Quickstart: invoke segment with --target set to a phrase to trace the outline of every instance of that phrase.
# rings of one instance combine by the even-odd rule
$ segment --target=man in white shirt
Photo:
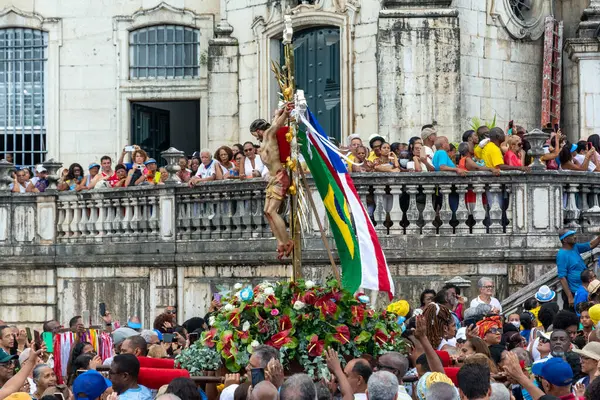
[[[492,308],[492,313],[497,314],[502,314],[502,307],[498,299],[493,297],[495,286],[494,281],[490,278],[486,277],[482,277],[478,282],[478,286],[480,295],[471,301],[470,306],[474,308],[481,304],[489,304]]]
[[[190,179],[190,185],[193,186],[200,182],[212,181],[216,179],[215,163],[209,150],[204,149],[200,153],[201,163],[199,167],[195,176]]]
[[[421,153],[421,161],[426,164],[429,172],[434,170],[432,161],[434,154],[434,145],[437,138],[437,133],[433,126],[427,125],[423,127],[421,132],[421,136],[423,144],[424,153]]]

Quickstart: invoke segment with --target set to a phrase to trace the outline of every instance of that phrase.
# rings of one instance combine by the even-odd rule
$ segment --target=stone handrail
[[[544,171],[527,174],[514,172],[493,176],[487,173],[470,173],[466,178],[449,173],[366,173],[352,175],[357,191],[373,220],[378,233],[383,236],[439,235],[443,236],[536,234],[547,236],[567,225],[591,232],[597,231],[600,212],[600,176],[588,173]],[[0,214],[6,216],[0,234],[0,244],[13,236],[16,241],[37,243],[60,242],[66,243],[97,242],[114,237],[120,240],[198,240],[272,237],[263,212],[265,182],[259,179],[242,181],[233,180],[209,182],[192,188],[182,185],[95,190],[79,192],[55,192],[16,194],[0,190],[1,199]],[[322,204],[314,193],[321,218],[324,214]],[[35,224],[26,225],[36,219],[38,233],[30,232]]]

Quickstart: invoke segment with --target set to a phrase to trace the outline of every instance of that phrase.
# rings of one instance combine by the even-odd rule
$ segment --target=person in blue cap
[[[85,188],[88,189],[92,189],[93,187],[92,183],[97,175],[100,169],[100,165],[98,163],[94,162],[89,165],[88,170],[89,174],[86,177]]]
[[[94,400],[100,398],[108,388],[112,387],[111,381],[103,377],[100,373],[95,370],[88,370],[77,377],[74,381],[72,388],[73,396],[79,400]]]
[[[558,277],[563,288],[562,293],[564,304],[568,304],[572,310],[574,306],[574,293],[582,286],[581,273],[588,268],[581,255],[581,253],[587,252],[596,247],[600,244],[600,235],[590,242],[584,243],[577,243],[576,238],[577,232],[574,230],[564,229],[559,232],[559,238],[563,247],[558,252],[556,258]]]
[[[532,365],[532,374],[540,378],[542,387],[545,393],[548,395],[556,396],[562,400],[575,400],[576,398],[573,394],[571,388],[574,376],[571,368],[569,364],[561,358],[556,357],[547,360],[546,362],[540,363],[536,363]]]

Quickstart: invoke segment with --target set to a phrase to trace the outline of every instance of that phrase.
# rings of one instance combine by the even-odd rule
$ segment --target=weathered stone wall
[[[377,62],[378,72],[379,132],[393,141],[398,140],[406,142],[413,136],[420,136],[421,127],[426,124],[437,123],[439,131],[453,140],[458,137],[460,128],[460,93],[459,22],[456,10],[448,9],[421,10],[407,9],[391,9],[381,11],[379,21]]]
[[[504,129],[510,120],[529,129],[540,125],[541,111],[542,69],[543,40],[514,40],[503,27],[493,24],[488,12],[491,2],[486,0],[453,0],[452,5],[459,11],[460,31],[461,129],[466,130],[472,117],[479,117],[489,123],[496,114],[498,126]]]

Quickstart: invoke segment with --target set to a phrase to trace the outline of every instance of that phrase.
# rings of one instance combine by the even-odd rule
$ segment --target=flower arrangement
[[[213,348],[198,346],[195,344],[182,351],[175,359],[176,364],[189,371],[193,375],[201,372],[202,371],[215,371],[222,367],[222,361],[221,354]]]
[[[220,354],[228,371],[237,372],[246,364],[255,347],[262,344],[270,345],[280,350],[282,363],[285,367],[296,360],[311,375],[320,377],[327,374],[323,353],[328,346],[335,348],[342,356],[357,357],[365,353],[375,357],[387,351],[402,351],[405,345],[395,315],[385,312],[378,313],[368,307],[369,299],[363,293],[355,296],[339,287],[336,281],[330,279],[325,286],[318,286],[314,282],[301,280],[294,282],[283,282],[275,284],[265,282],[253,287],[236,283],[234,294],[222,299],[222,307],[215,317],[210,319],[210,327],[196,343]]]

